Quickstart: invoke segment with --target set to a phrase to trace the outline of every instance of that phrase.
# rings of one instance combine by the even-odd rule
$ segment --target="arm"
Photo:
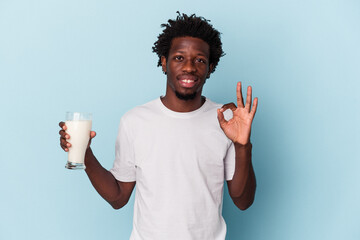
[[[247,145],[243,145],[236,143],[234,144],[235,148],[235,170],[234,175],[232,180],[227,182],[229,193],[234,203],[239,209],[244,210],[251,206],[254,200],[256,187],[256,181],[254,172],[251,160],[251,154],[252,146],[250,142]]]
[[[89,144],[85,156],[85,162],[86,168],[85,170],[92,184],[96,190],[114,209],[118,209],[124,206],[128,202],[136,182],[123,182],[116,180],[114,176],[107,170],[103,168],[94,155],[90,147],[91,139],[95,137],[96,133],[92,131],[91,134]],[[60,122],[59,125],[62,129],[59,131],[60,137],[60,144],[66,153],[71,146],[70,142],[65,141],[71,137],[65,132],[66,126],[64,122]]]
[[[251,95],[252,91],[251,87],[248,87],[247,92],[247,97],[245,106],[244,107],[241,89],[241,85],[240,81],[237,85],[237,101],[238,107],[232,103],[224,105],[221,109],[218,109],[218,118],[220,126],[228,138],[233,141],[235,149],[235,172],[232,180],[227,182],[230,196],[235,204],[239,209],[244,210],[251,206],[254,200],[256,185],[256,181],[251,159],[251,154],[252,146],[250,142],[251,126],[257,107],[258,99],[255,98],[251,109]],[[223,112],[230,108],[233,112],[233,118],[227,121],[224,118]]]
[[[130,197],[135,185],[135,182],[123,182],[116,180],[114,176],[107,170],[101,166],[101,165],[97,160],[92,151],[91,148],[88,148],[85,155],[85,162],[86,168],[85,170],[92,184],[98,193],[115,209],[119,209],[126,205]]]

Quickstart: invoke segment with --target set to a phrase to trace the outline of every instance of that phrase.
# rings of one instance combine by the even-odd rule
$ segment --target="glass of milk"
[[[85,154],[89,141],[90,137],[90,133],[92,125],[92,113],[68,112],[66,114],[66,119],[65,124],[67,128],[66,132],[71,137],[67,141],[72,145],[69,148],[68,155],[68,159],[67,163],[65,167],[69,169],[85,169],[84,158],[85,160]]]

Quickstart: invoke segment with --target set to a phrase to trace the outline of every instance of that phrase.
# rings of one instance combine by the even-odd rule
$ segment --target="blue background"
[[[160,24],[176,16],[176,11],[196,14],[211,19],[214,26],[221,31],[224,49],[227,54],[221,61],[216,71],[205,85],[204,95],[215,101],[224,103],[236,100],[235,90],[237,80],[254,87],[254,96],[259,97],[259,107],[253,125],[252,138],[253,146],[253,159],[258,185],[255,202],[251,208],[243,212],[235,208],[225,191],[223,214],[228,225],[228,240],[244,239],[249,240],[360,239],[360,173],[359,153],[360,27],[360,2],[355,0],[321,1],[287,1],[283,0],[235,1],[166,1],[32,0],[0,0],[0,96],[1,110],[0,239],[128,239],[131,231],[133,200],[121,210],[115,211],[96,193],[83,171],[69,171],[64,168],[67,156],[59,147],[58,122],[64,119],[65,111],[88,111],[94,114],[93,128],[98,134],[92,145],[96,155],[105,168],[111,168],[114,157],[114,145],[119,119],[128,110],[165,93],[165,78],[160,69],[156,67],[157,59],[151,48],[161,30]]]

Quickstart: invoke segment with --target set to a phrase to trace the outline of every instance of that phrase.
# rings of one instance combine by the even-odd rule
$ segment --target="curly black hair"
[[[173,39],[179,37],[184,37],[188,36],[202,39],[204,41],[209,44],[210,50],[209,64],[213,64],[213,68],[211,73],[213,73],[221,57],[225,55],[222,48],[222,43],[220,37],[220,32],[213,28],[213,26],[208,22],[211,22],[203,17],[198,17],[194,14],[189,16],[185,14],[181,14],[177,11],[178,15],[176,20],[169,19],[167,24],[161,24],[161,27],[166,27],[161,34],[159,34],[158,39],[154,44],[152,48],[153,52],[157,54],[159,58],[158,67],[162,65],[161,62],[161,57],[164,56],[167,60],[171,44]]]

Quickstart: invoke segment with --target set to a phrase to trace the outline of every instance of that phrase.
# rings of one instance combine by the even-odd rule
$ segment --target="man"
[[[251,86],[247,90],[247,98],[244,106],[241,91],[241,83],[237,83],[237,107],[233,103],[222,106],[214,103],[201,95],[203,86],[216,67],[223,53],[219,32],[210,25],[206,19],[193,15],[189,16],[179,13],[178,17],[161,26],[165,28],[152,49],[159,57],[159,64],[167,78],[167,88],[164,96],[131,110],[122,117],[116,142],[116,156],[113,168],[109,171],[103,168],[95,157],[89,145],[85,155],[86,172],[93,185],[100,195],[116,209],[123,207],[128,201],[135,185],[137,184],[134,208],[133,230],[130,239],[137,240],[173,240],[178,239],[225,240],[226,228],[222,213],[223,183],[227,181],[230,196],[237,207],[244,210],[252,204],[254,197],[256,184],[251,159],[250,129],[257,105],[256,97],[251,108]],[[66,125],[60,122],[60,145],[66,152],[71,145],[67,141],[70,137],[65,131]],[[231,108],[230,116],[224,117],[224,111]],[[91,139],[95,137],[95,132],[91,132]]]

